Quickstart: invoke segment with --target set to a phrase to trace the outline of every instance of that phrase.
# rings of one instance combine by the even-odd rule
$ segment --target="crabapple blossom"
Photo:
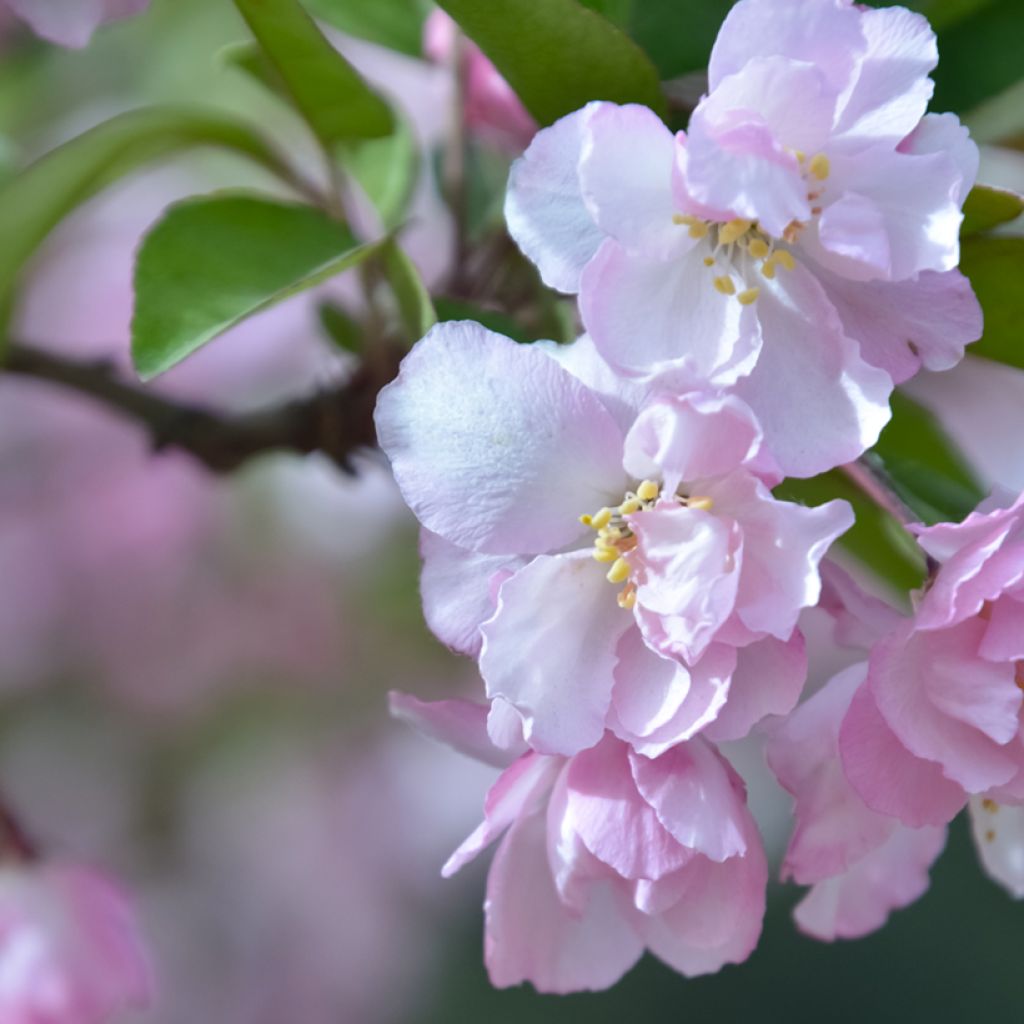
[[[65,47],[80,48],[88,44],[94,31],[104,22],[127,17],[148,9],[149,0],[0,0],[13,14],[28,24],[37,35]]]
[[[766,864],[760,838],[747,806],[743,782],[713,746],[698,738],[649,759],[608,733],[598,744],[570,758],[525,752],[509,764],[487,794],[484,821],[444,865],[443,874],[452,875],[491,844],[501,839],[489,872],[485,908],[485,959],[492,982],[501,988],[529,981],[540,991],[561,993],[612,986],[639,958],[645,948],[685,975],[707,974],[747,958],[759,938],[765,904]],[[427,705],[402,694],[392,694],[392,711],[466,752],[486,746],[485,708],[469,704],[456,712],[453,701]]]
[[[660,378],[679,390],[708,385],[733,388],[753,409],[764,429],[766,444],[787,475],[809,476],[856,457],[874,442],[888,417],[888,393],[920,367],[948,369],[981,333],[981,314],[967,280],[956,270],[961,207],[977,171],[977,150],[953,115],[925,115],[936,57],[934,36],[923,17],[899,8],[861,9],[839,0],[741,0],[727,17],[712,53],[708,94],[695,109],[688,132],[676,136],[647,108],[594,102],[540,132],[512,171],[506,205],[508,229],[551,287],[578,295],[583,321],[600,353],[622,374]]]
[[[759,474],[760,431],[748,409],[736,397],[696,394],[674,397],[652,395],[638,408],[626,390],[601,394],[540,346],[520,346],[473,323],[449,323],[437,326],[405,357],[398,378],[379,395],[377,434],[405,499],[423,524],[425,616],[443,641],[478,657],[488,696],[521,715],[530,745],[544,753],[569,755],[599,742],[607,728],[651,756],[711,725],[726,706],[740,650],[763,643],[768,669],[759,687],[749,678],[737,685],[737,703],[718,738],[736,738],[765,713],[784,713],[796,702],[805,670],[796,617],[818,599],[818,564],[829,544],[853,521],[847,504],[837,501],[812,509],[776,500]],[[757,673],[757,654],[738,673]]]
[[[7,1024],[103,1024],[129,1008],[146,1008],[152,997],[152,981],[146,951],[128,898],[112,881],[89,869],[70,864],[29,865],[17,863],[0,867],[0,1018]]]

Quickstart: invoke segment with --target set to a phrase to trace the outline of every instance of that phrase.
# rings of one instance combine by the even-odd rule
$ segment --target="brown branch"
[[[36,860],[38,856],[38,852],[34,843],[29,839],[13,813],[4,802],[0,800],[0,860],[13,860],[25,862]]]
[[[373,370],[367,365],[360,366],[344,384],[283,405],[251,413],[231,415],[180,403],[121,378],[109,363],[76,360],[21,343],[9,343],[4,368],[9,372],[48,381],[92,398],[143,426],[149,433],[155,450],[173,448],[185,451],[216,473],[231,472],[253,457],[276,450],[305,454],[322,450],[346,473],[353,473],[352,455],[377,444],[372,416],[378,392],[396,373],[400,352],[391,349]]]

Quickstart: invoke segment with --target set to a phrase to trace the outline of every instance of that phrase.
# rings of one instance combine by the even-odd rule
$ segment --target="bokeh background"
[[[181,455],[151,452],[141,431],[89,401],[27,379],[0,377],[0,787],[46,851],[110,866],[134,888],[157,962],[161,1002],[137,1020],[157,1024],[415,1024],[617,1021],[651,1013],[668,1020],[879,1021],[1024,1020],[1019,968],[1024,912],[982,875],[960,821],[925,898],[869,940],[825,946],[799,936],[788,917],[797,891],[773,887],[764,938],[748,964],[688,982],[648,958],[610,993],[559,998],[490,990],[481,957],[483,863],[444,883],[438,867],[476,821],[491,772],[408,732],[386,716],[386,690],[399,687],[423,697],[479,692],[471,664],[448,654],[428,633],[418,608],[416,532],[380,460],[366,455],[351,478],[316,457],[263,457],[230,479],[216,478]],[[223,48],[247,36],[227,0],[156,0],[147,15],[105,28],[83,52],[60,51],[5,22],[0,53],[0,176],[115,112],[155,102],[200,103],[240,112],[313,160],[310,142],[286,110],[226,60]],[[199,152],[135,175],[86,204],[49,238],[20,297],[15,332],[40,347],[128,367],[132,257],[142,233],[175,198],[225,187],[273,187],[232,159]],[[255,318],[195,356],[156,385],[177,396],[228,410],[255,408],[344,379],[351,359],[325,338],[317,310],[326,297],[360,316],[360,292],[344,279]],[[1024,87],[1018,84],[1024,3],[979,0],[919,4],[941,24],[952,8],[989,15],[949,24],[936,104],[963,114],[984,146],[982,181],[1024,189]],[[452,123],[456,95],[450,69],[337,33],[331,38],[405,113],[423,158],[406,243],[426,280],[442,289],[454,261],[453,223],[439,189],[436,156]],[[1024,488],[1024,373],[970,359],[959,371],[916,383],[912,392],[943,420],[991,486]],[[698,69],[728,2],[677,3],[667,25],[635,0],[632,26],[669,79]],[[494,221],[514,139],[482,137],[474,167],[478,216]],[[756,748],[740,754],[776,862],[785,840],[787,801],[769,786]],[[816,662],[819,683],[831,658],[823,650]]]

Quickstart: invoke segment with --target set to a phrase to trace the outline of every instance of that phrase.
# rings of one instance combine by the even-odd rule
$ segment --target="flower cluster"
[[[922,892],[949,819],[969,801],[989,872],[1023,893],[1024,757],[1020,726],[1024,621],[1024,505],[915,531],[938,568],[910,619],[869,597],[824,556],[854,518],[842,500],[808,509],[772,494],[783,477],[809,477],[859,458],[887,423],[891,390],[921,369],[949,369],[981,332],[981,311],[958,266],[961,207],[977,173],[977,150],[954,115],[926,114],[938,52],[926,19],[901,8],[865,9],[843,0],[739,0],[724,23],[711,57],[708,89],[685,131],[674,136],[650,109],[596,101],[539,132],[511,171],[505,211],[510,233],[549,287],[576,296],[584,334],[572,345],[518,344],[470,322],[441,324],[417,344],[377,404],[378,435],[404,497],[422,525],[424,615],[441,641],[477,660],[489,703],[393,701],[394,712],[461,750],[504,769],[486,800],[484,823],[448,861],[446,875],[503,835],[488,878],[486,958],[493,982],[560,992],[611,985],[646,949],[689,976],[746,959],[759,936],[768,870],[742,782],[717,744],[769,732],[768,763],[795,800],[796,823],[783,873],[813,887],[796,914],[801,928],[823,939],[863,935]],[[798,619],[816,605],[833,616],[837,640],[871,652],[800,705],[808,664]]]

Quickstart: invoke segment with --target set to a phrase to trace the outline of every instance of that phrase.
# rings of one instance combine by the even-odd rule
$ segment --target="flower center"
[[[627,491],[621,503],[616,507],[605,506],[595,513],[580,516],[580,522],[595,530],[593,557],[598,562],[611,564],[607,574],[608,581],[614,584],[626,583],[617,598],[619,606],[628,610],[635,606],[637,590],[636,585],[630,578],[633,568],[626,556],[637,546],[637,539],[626,519],[631,514],[652,509],[662,495],[660,485],[653,480],[643,480],[634,491]],[[691,509],[708,511],[713,507],[712,498],[705,496],[684,496],[677,494],[672,496],[672,500]]]
[[[763,231],[756,221],[738,218],[725,222],[706,221],[690,214],[673,214],[673,223],[687,227],[691,238],[708,240],[711,251],[703,260],[705,266],[712,271],[712,285],[722,295],[735,296],[742,305],[754,304],[760,293],[758,273],[769,281],[774,278],[778,269],[793,270],[796,262],[789,248],[779,248],[782,242],[793,246],[804,226],[803,222],[793,221],[787,226],[780,241]],[[803,170],[804,177],[808,184],[807,198],[812,204],[811,215],[817,217],[823,209],[818,203],[823,193],[822,184],[830,175],[830,161],[824,153],[818,153],[808,161],[804,153],[795,150],[795,155]]]

